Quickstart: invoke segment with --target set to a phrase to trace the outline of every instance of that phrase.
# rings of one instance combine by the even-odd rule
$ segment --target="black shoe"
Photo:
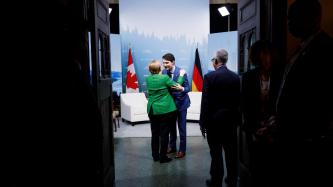
[[[218,183],[214,182],[210,179],[206,180],[206,186],[211,187],[221,187],[222,185],[222,183]]]
[[[210,180],[206,180],[206,186],[210,187],[213,186],[212,183],[213,182],[209,179]]]
[[[156,162],[160,160],[159,158],[153,158],[154,162]]]
[[[226,184],[229,186],[227,187],[231,187],[236,186],[237,181],[236,183],[236,181],[232,181],[230,178],[226,177],[225,176],[225,180],[224,178]]]
[[[227,177],[225,177],[225,183],[229,185],[230,183],[229,178]]]
[[[173,160],[171,158],[165,157],[167,158],[160,159],[160,163],[167,163]]]

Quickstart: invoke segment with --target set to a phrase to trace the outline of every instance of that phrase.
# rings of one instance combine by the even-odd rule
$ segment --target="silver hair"
[[[228,53],[225,49],[221,49],[216,52],[216,57],[218,61],[224,63],[222,64],[226,64],[228,60]]]

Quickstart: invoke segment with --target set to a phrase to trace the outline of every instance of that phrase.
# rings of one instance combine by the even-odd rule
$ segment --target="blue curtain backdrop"
[[[111,63],[112,81],[112,90],[116,92],[117,92],[118,96],[122,91],[122,75],[121,56],[121,48],[120,35],[118,34],[110,34],[110,45]]]
[[[222,48],[228,51],[228,59],[227,66],[228,68],[236,73],[238,73],[238,31],[234,31],[230,32],[225,32],[210,34],[208,38],[209,47],[208,48],[208,56],[212,57],[215,55],[216,51]],[[211,63],[209,63],[208,70],[208,71],[212,71],[213,67]]]
[[[146,92],[146,87],[145,78],[149,75],[148,66],[149,62],[153,59],[162,60],[162,56],[168,52],[174,53],[176,60],[176,65],[186,70],[191,84],[194,64],[195,52],[196,47],[198,46],[202,68],[204,74],[208,71],[209,59],[207,55],[208,51],[209,17],[209,0],[144,0],[140,1],[134,0],[121,0],[119,3],[120,35],[121,41],[122,83],[124,91],[127,66],[128,47],[131,47],[136,73],[139,83],[140,91]]]

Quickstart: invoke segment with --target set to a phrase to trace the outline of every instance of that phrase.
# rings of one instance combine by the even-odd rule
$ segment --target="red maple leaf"
[[[131,72],[129,71],[127,71],[127,75],[126,86],[129,88],[135,89],[134,90],[138,88],[138,84],[137,79],[135,74],[131,74]]]

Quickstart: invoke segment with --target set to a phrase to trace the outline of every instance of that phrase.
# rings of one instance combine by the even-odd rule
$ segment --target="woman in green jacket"
[[[169,89],[182,90],[184,89],[181,85],[184,80],[185,69],[180,70],[180,75],[176,83],[167,75],[161,75],[161,63],[157,60],[153,60],[149,65],[149,70],[151,73],[151,75],[147,77],[146,81],[147,85],[148,97],[147,112],[150,118],[152,137],[151,141],[152,155],[154,161],[160,161],[160,163],[166,163],[171,161],[172,159],[167,157],[167,149],[169,140],[169,136],[170,127],[176,123],[176,111],[177,109],[174,100],[170,94]]]

